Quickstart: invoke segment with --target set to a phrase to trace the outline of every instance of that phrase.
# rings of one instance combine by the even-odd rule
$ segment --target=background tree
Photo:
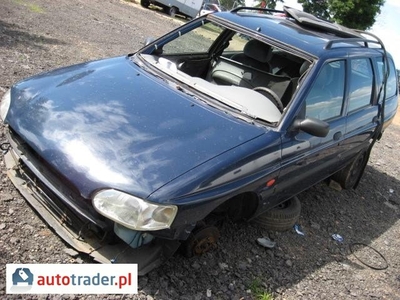
[[[258,4],[255,5],[255,7],[258,7],[271,9],[275,9],[276,7],[277,2],[281,2],[284,3],[284,0],[257,0]]]
[[[245,6],[245,0],[220,0],[221,6],[222,6],[227,9],[230,10],[236,7],[241,6]]]
[[[336,22],[347,27],[363,30],[370,28],[374,24],[376,15],[380,13],[380,9],[386,0],[308,0],[298,0],[298,3],[302,4],[304,12],[309,12],[322,18]]]
[[[301,3],[304,11],[312,14],[327,20],[331,20],[331,15],[330,17],[329,10],[328,1],[326,0],[299,0],[296,2]]]

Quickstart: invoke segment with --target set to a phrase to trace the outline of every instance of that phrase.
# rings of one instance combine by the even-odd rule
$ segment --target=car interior
[[[148,62],[181,81],[214,96],[221,101],[250,114],[252,116],[273,123],[278,122],[285,108],[290,101],[298,84],[299,80],[309,68],[311,62],[238,32],[209,23],[205,24],[185,34],[178,33],[177,38],[169,41],[164,44],[157,44],[149,51],[140,54]],[[275,111],[268,113],[263,108],[268,101],[273,103],[279,114]],[[256,101],[248,101],[249,97],[259,99]],[[237,96],[231,99],[231,93]],[[253,95],[261,93],[262,97]],[[245,97],[239,100],[240,96]],[[260,115],[261,110],[264,114]],[[253,116],[252,112],[256,112]]]

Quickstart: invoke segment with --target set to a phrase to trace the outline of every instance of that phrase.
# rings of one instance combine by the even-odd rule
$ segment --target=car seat
[[[270,72],[271,68],[269,62],[272,57],[272,47],[257,40],[251,40],[244,45],[243,53],[232,56],[232,60],[239,62],[243,64],[266,72]]]

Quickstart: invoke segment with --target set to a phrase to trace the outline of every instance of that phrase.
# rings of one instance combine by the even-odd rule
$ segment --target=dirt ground
[[[393,121],[393,124],[396,125],[400,125],[400,112],[399,114],[400,110],[400,106],[399,105],[397,112],[397,113]]]
[[[305,235],[300,235],[293,231],[281,233],[267,232],[250,223],[225,224],[222,229],[218,249],[204,256],[188,259],[177,254],[164,265],[139,279],[139,295],[27,295],[21,296],[5,294],[5,263],[91,263],[89,257],[68,252],[69,246],[62,241],[31,208],[14,188],[6,176],[4,162],[0,160],[1,175],[0,198],[0,299],[7,299],[250,299],[255,299],[264,292],[273,295],[274,299],[400,299],[400,196],[400,161],[398,157],[400,142],[400,117],[391,125],[380,142],[376,144],[362,180],[357,190],[337,191],[322,183],[299,195],[303,207],[299,223]],[[182,21],[173,20],[157,11],[147,10],[134,3],[115,0],[68,0],[62,1],[40,0],[0,0],[0,97],[15,82],[31,75],[58,67],[99,58],[122,55],[136,51],[148,36],[159,36],[178,26]],[[385,267],[385,262],[368,247],[357,253],[359,260],[350,252],[355,243],[363,243],[377,250],[386,260],[388,267],[383,270],[376,270],[366,266]],[[266,235],[278,244],[269,251],[256,245],[256,239]],[[333,240],[331,234],[341,234],[344,239],[343,244]],[[0,142],[6,141],[2,130],[0,131]]]

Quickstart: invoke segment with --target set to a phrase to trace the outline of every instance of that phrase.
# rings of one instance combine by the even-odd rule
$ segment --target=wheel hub
[[[212,226],[206,226],[208,227],[201,228],[195,232],[193,234],[190,245],[194,254],[197,255],[201,255],[210,251],[214,250],[217,246],[217,241],[219,237],[220,236],[219,231],[216,227]]]

